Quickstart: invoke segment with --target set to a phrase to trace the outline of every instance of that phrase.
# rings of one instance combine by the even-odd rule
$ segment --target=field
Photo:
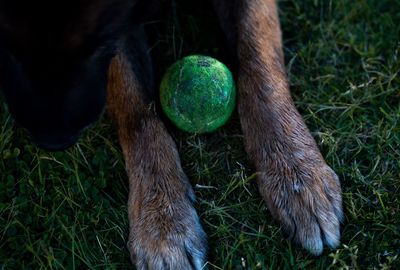
[[[339,175],[343,191],[345,219],[342,229],[342,243],[337,250],[325,250],[322,256],[315,258],[287,241],[277,222],[272,220],[255,186],[255,169],[247,159],[237,112],[225,127],[210,135],[189,135],[169,127],[179,149],[184,168],[192,183],[197,197],[196,207],[208,236],[209,248],[209,269],[400,269],[400,1],[394,0],[281,0],[279,2],[286,63],[293,97],[328,163]],[[115,132],[106,115],[85,132],[77,145],[67,151],[51,153],[40,150],[31,143],[25,132],[15,126],[5,106],[0,106],[0,269],[131,269],[126,243],[128,225],[126,204],[128,192],[124,163]],[[165,13],[162,20],[149,22],[146,28],[150,33],[150,46],[158,61],[157,74],[162,74],[167,66],[185,55],[197,53],[212,55],[229,63],[221,34],[214,25],[215,19],[211,13],[200,11],[201,2],[196,9],[181,0]]]

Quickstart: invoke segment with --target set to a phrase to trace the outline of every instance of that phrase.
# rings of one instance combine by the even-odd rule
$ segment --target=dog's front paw
[[[294,241],[310,252],[315,255],[320,255],[323,250],[324,244],[330,248],[336,248],[340,243],[340,224],[343,219],[341,192],[340,184],[337,176],[318,154],[308,158],[303,156],[299,159],[293,158],[289,160],[281,159],[271,160],[268,168],[259,176],[259,187],[270,211],[281,223],[285,230]]]
[[[169,270],[184,270],[188,269],[198,270],[204,268],[206,253],[206,236],[201,226],[197,215],[189,199],[185,199],[171,203],[160,200],[156,200],[152,202],[147,202],[136,209],[130,209],[135,212],[131,221],[130,232],[128,247],[130,251],[132,261],[136,264],[137,269],[142,270],[146,269]]]

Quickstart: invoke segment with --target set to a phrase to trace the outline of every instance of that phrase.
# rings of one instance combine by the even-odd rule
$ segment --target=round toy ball
[[[160,99],[162,108],[169,119],[179,128],[185,131],[193,133],[202,133],[214,131],[223,125],[230,117],[235,106],[235,97],[236,93],[234,81],[231,73],[226,66],[217,60],[208,56],[196,55],[192,55],[184,58],[174,63],[166,72],[161,82],[160,91]]]

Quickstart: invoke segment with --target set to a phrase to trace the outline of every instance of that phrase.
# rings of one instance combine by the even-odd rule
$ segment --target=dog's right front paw
[[[131,222],[128,246],[131,256],[132,261],[136,264],[137,269],[142,270],[146,269],[165,270],[197,270],[204,269],[207,247],[206,240],[206,236],[199,222],[198,216],[189,199],[184,202],[180,201],[175,203],[158,201],[153,204],[148,202],[136,209],[132,209],[134,218]]]

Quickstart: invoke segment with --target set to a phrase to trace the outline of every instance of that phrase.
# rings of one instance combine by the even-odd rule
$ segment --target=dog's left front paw
[[[320,255],[323,250],[324,244],[330,248],[336,248],[340,243],[340,224],[343,219],[342,203],[340,183],[336,174],[325,162],[318,154],[309,159],[307,158],[300,161],[286,160],[270,160],[270,166],[259,177],[259,188],[265,200],[270,211],[281,223],[283,227],[293,241],[297,243],[314,255]]]

